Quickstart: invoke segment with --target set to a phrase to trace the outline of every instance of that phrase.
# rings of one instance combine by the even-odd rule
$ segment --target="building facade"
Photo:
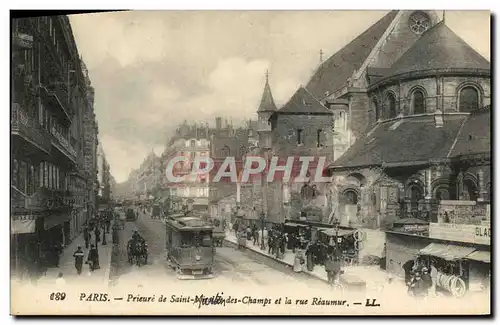
[[[196,157],[210,157],[210,130],[208,124],[197,124],[189,125],[185,122],[179,126],[170,140],[161,158],[161,167],[162,187],[168,190],[168,197],[174,206],[170,207],[176,210],[182,209],[197,210],[208,212],[209,206],[208,198],[209,196],[209,175],[190,176],[192,169],[193,163]],[[174,158],[180,156],[184,157],[185,161],[176,163],[173,167],[173,175],[185,177],[184,181],[175,183],[169,181],[166,177],[166,169],[170,161]]]
[[[86,155],[85,144],[86,136],[85,115],[89,105],[87,75],[84,73],[69,21],[67,16],[54,16],[17,19],[13,20],[12,39],[12,98],[11,131],[11,229],[13,269],[39,271],[46,267],[54,246],[69,244],[74,237],[78,235],[88,216],[86,211],[89,198],[87,191],[87,184],[93,181],[93,176],[85,168]]]
[[[335,212],[343,222],[365,227],[385,228],[397,219],[419,214],[429,221],[436,220],[439,202],[443,200],[459,200],[490,201],[490,126],[490,64],[447,27],[444,21],[435,21],[431,12],[396,12],[393,30],[387,29],[385,46],[390,43],[391,35],[401,29],[400,25],[409,24],[407,28],[415,39],[404,53],[398,53],[388,65],[374,55],[366,69],[365,88],[368,101],[364,108],[363,133],[359,132],[353,145],[329,167],[332,176],[331,199],[335,207]],[[425,24],[425,29],[412,30],[413,25],[406,20],[407,16],[420,18]]]
[[[300,170],[300,162],[297,158],[305,156],[315,159],[309,163],[308,177],[314,176],[321,157],[325,165],[333,161],[333,111],[317,99],[304,87],[299,88],[286,104],[278,109],[275,105],[267,75],[260,106],[257,111],[258,119],[257,131],[259,135],[258,148],[251,152],[263,157],[269,164],[273,158],[280,161],[277,165],[283,165],[293,156],[293,170]],[[265,171],[260,182],[254,182],[253,187],[253,193],[262,193],[262,211],[269,223],[282,223],[287,219],[297,219],[304,218],[320,223],[329,214],[329,207],[326,198],[327,187],[325,183],[310,181],[303,182],[285,181],[278,177],[271,181],[267,180],[267,175]]]
[[[111,186],[111,180],[112,176],[110,170],[110,166],[106,158],[105,153],[103,149],[101,144],[99,142],[97,149],[97,170],[98,184],[97,201],[98,205],[106,205],[110,203],[112,199]]]

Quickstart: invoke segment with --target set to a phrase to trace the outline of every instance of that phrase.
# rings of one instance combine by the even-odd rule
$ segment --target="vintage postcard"
[[[391,11],[130,11],[42,16],[13,15],[11,34],[11,200],[10,231],[11,311],[12,315],[489,315],[491,311],[491,110],[490,11],[395,10]]]

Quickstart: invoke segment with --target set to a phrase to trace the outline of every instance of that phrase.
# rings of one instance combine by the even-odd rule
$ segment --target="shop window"
[[[420,90],[415,90],[412,94],[412,98],[413,114],[421,114],[425,113],[425,98],[423,92]]]
[[[461,89],[459,95],[459,111],[462,112],[470,112],[478,109],[479,107],[479,94],[478,90],[474,87],[470,86],[468,86]]]

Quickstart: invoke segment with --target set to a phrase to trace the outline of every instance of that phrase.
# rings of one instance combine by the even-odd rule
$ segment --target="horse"
[[[128,260],[131,265],[135,262],[137,266],[141,266],[141,262],[143,258],[144,260],[144,264],[147,264],[148,255],[148,251],[146,242],[142,240],[136,239],[130,239],[127,245]]]

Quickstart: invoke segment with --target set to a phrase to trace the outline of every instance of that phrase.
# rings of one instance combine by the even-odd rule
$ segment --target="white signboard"
[[[491,227],[488,225],[468,225],[458,224],[436,223],[430,223],[429,228],[429,237],[431,238],[454,241],[460,242],[477,244],[484,245],[490,245],[491,241]]]

